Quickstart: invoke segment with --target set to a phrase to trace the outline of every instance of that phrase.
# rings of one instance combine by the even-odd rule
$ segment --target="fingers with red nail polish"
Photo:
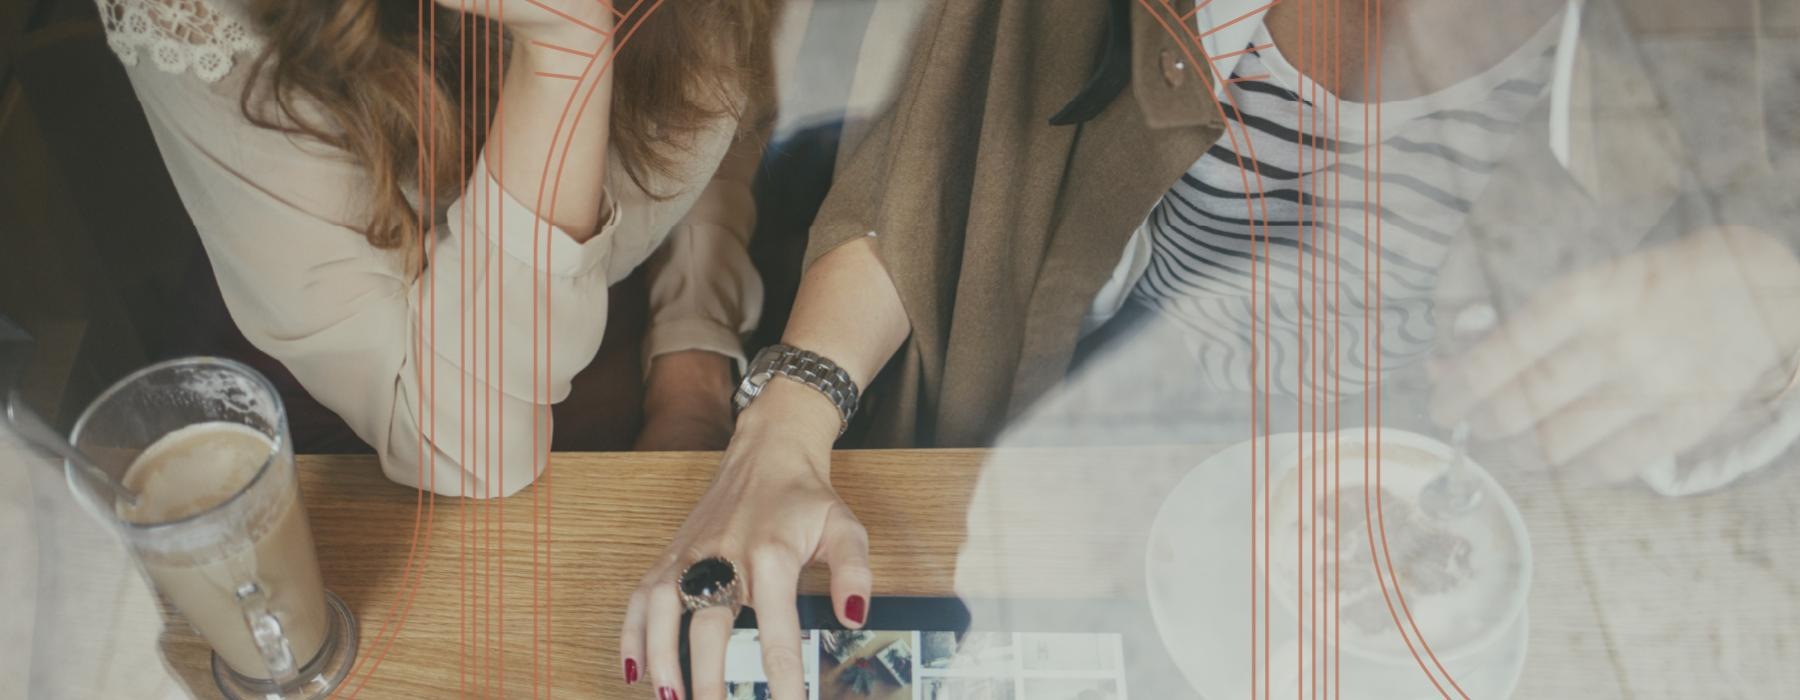
[[[824,559],[830,567],[830,588],[840,620],[847,627],[860,628],[868,616],[868,599],[872,586],[872,574],[869,564],[869,543],[866,529],[847,508],[840,506],[833,511],[827,522],[826,534],[822,542]]]
[[[856,625],[861,625],[866,621],[867,607],[866,599],[861,595],[852,595],[845,599],[844,608],[844,615],[847,620]]]

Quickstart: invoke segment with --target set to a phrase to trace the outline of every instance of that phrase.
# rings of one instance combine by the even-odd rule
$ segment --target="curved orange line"
[[[1380,490],[1381,466],[1381,436],[1378,422],[1377,426],[1375,455],[1376,461],[1376,511],[1367,511],[1371,528],[1377,521],[1380,525],[1380,539],[1383,558],[1387,560],[1387,575],[1393,578],[1393,597],[1399,601],[1400,612],[1405,614],[1406,624],[1418,638],[1419,646],[1423,648],[1426,655],[1448,683],[1466,700],[1468,696],[1436,655],[1411,614],[1400,585],[1397,572],[1392,568],[1391,549],[1387,541],[1384,512],[1380,510],[1383,497]],[[1420,657],[1394,611],[1394,602],[1390,599],[1380,563],[1376,562],[1377,579],[1381,584],[1383,595],[1398,630],[1414,657],[1440,694],[1450,697]],[[1375,117],[1376,123],[1375,134],[1378,141],[1382,135],[1379,101],[1381,93],[1381,64],[1378,53],[1375,62],[1375,89],[1373,95],[1376,101]],[[1377,167],[1374,186],[1376,195],[1376,211],[1381,210],[1382,186],[1380,179],[1380,165],[1383,159],[1382,149],[1378,147],[1374,149]],[[1382,360],[1378,351],[1374,359],[1377,366],[1376,377],[1376,417],[1379,422],[1381,397],[1379,388],[1381,380],[1380,366]],[[1381,280],[1379,270],[1382,261],[1377,256],[1376,297],[1377,318],[1379,323],[1380,288]],[[1381,245],[1382,223],[1378,216],[1375,220],[1375,245],[1378,249]],[[1375,44],[1365,46],[1365,52],[1372,46],[1380,46],[1382,28],[1378,20],[1374,26]],[[1376,0],[1376,17],[1380,16],[1381,0]],[[1367,501],[1368,481],[1364,481],[1365,497]],[[1371,545],[1371,560],[1376,560],[1374,549]]]
[[[422,557],[430,551],[430,538],[425,536],[424,551],[420,550],[420,534],[430,529],[435,520],[435,449],[428,449],[427,445],[432,442],[427,435],[427,431],[434,432],[433,428],[428,427],[420,432],[420,470],[421,482],[425,482],[429,473],[430,488],[420,490],[417,499],[426,501],[424,520],[424,528],[420,528],[420,510],[418,501],[415,502],[415,518],[407,562],[403,569],[402,580],[410,578],[406,593],[401,603],[397,605],[398,613],[385,619],[372,641],[375,648],[370,656],[354,662],[346,679],[355,679],[355,685],[349,689],[348,696],[353,698],[357,696],[369,678],[374,677],[385,657],[403,628],[417,594],[418,585],[423,573]],[[435,60],[426,59],[421,61],[421,75],[419,100],[426,129],[431,128],[434,115],[430,110],[424,109],[425,99],[425,86],[436,84]],[[436,19],[435,4],[425,0],[420,0],[421,9],[419,23],[421,31],[420,54],[423,60],[426,53],[426,36],[435,36]],[[599,69],[602,75],[610,66],[629,39],[642,24],[643,20],[639,19],[620,39]],[[428,179],[436,169],[435,165],[437,156],[434,141],[425,139],[421,151],[421,159],[430,161],[428,167],[422,169]],[[542,211],[544,191],[549,189],[551,193],[550,205],[554,207],[557,188],[545,186],[549,183],[549,159],[546,159],[544,170],[540,178],[540,186],[537,204],[538,210]],[[570,109],[573,105],[576,95],[572,92],[569,101],[565,103],[563,110],[557,121],[556,134],[552,138],[552,150],[558,140],[557,135],[564,134],[563,125],[567,123]],[[571,141],[563,140],[557,171],[557,180],[559,184],[562,166],[567,162]],[[550,545],[548,526],[549,517],[548,484],[545,484],[545,510],[544,514],[545,528],[545,537],[544,546],[547,551]],[[423,274],[429,275],[428,280],[434,278],[435,270],[427,262],[424,246],[421,246],[420,252]],[[593,72],[596,63],[600,58],[596,52],[582,72],[580,76],[576,76],[578,81],[586,80],[588,75]],[[421,413],[436,413],[431,408],[435,403],[435,391],[422,391],[422,394],[431,396],[432,400],[423,402]],[[542,679],[547,693],[550,669],[547,653],[543,666]],[[548,616],[544,621],[544,646],[546,650],[550,649]],[[435,202],[436,188],[427,184],[425,196],[428,202]],[[426,384],[426,370],[421,362],[414,370],[419,373],[419,380],[422,385]],[[582,95],[584,109],[598,83],[597,79],[589,88],[586,94]],[[430,308],[435,309],[435,285],[429,283],[425,286],[430,287]],[[549,583],[546,579],[544,583],[544,605],[548,607],[549,593]],[[435,311],[429,314],[432,337],[435,338]],[[661,6],[663,0],[658,1],[645,12],[644,18]],[[543,357],[547,366],[550,359],[550,350],[547,341]],[[464,641],[469,644],[474,644],[473,631],[469,629]],[[535,449],[539,433],[536,427],[536,418],[534,413],[534,425],[533,436]],[[435,366],[431,369],[429,387],[435,387]],[[577,110],[575,121],[569,124],[570,131],[579,123],[581,112]],[[535,672],[536,663],[534,658],[534,696],[540,679]],[[536,578],[535,563],[538,554],[534,537],[534,580]],[[496,109],[494,124],[499,124],[501,111]],[[549,579],[549,562],[545,559],[545,578]],[[465,513],[466,517],[479,519],[479,513]],[[549,313],[549,301],[546,297],[544,306],[545,314]],[[504,658],[504,650],[500,649],[498,653],[502,657],[500,661],[503,670]],[[534,225],[534,249],[536,246],[537,225]],[[545,263],[549,263],[549,250],[545,249]],[[549,465],[546,461],[542,473],[547,474]],[[421,335],[417,342],[423,344],[425,336]],[[491,637],[493,633],[491,625],[486,629]],[[534,599],[534,618],[536,615],[537,601]],[[641,4],[642,0],[632,6],[633,11]],[[476,583],[472,578],[467,581],[472,587]],[[435,421],[426,420],[431,426],[435,426]],[[534,656],[535,658],[537,646],[534,639]],[[428,27],[426,18],[427,14],[431,18]],[[491,682],[492,678],[488,677],[482,682]],[[503,14],[498,20],[504,25]],[[465,74],[463,80],[466,88],[467,78]],[[466,597],[472,589],[465,589]],[[503,528],[498,536],[504,537]],[[502,572],[502,591],[503,589],[504,572]],[[534,636],[537,629],[534,620]],[[537,339],[534,331],[534,346]],[[546,326],[546,334],[551,330]],[[546,391],[548,391],[547,380],[546,375]],[[501,682],[504,688],[504,677]],[[536,354],[534,349],[534,365]],[[356,675],[362,670],[361,676]],[[430,468],[426,469],[428,461]],[[499,634],[504,635],[504,629]],[[340,687],[341,690],[349,684]],[[534,581],[534,595],[536,590]],[[492,596],[491,591],[486,594]],[[425,8],[430,5],[429,11]],[[534,304],[534,317],[536,316]],[[490,638],[489,645],[493,643]],[[423,295],[425,290],[420,290]]]
[[[540,176],[537,211],[541,211],[546,190],[550,192],[550,206],[553,210],[560,191],[560,178],[572,145],[572,139],[562,139],[562,148],[557,161],[556,180],[552,183],[549,173],[550,162],[547,158]],[[546,553],[553,545],[553,488],[549,478],[550,462],[546,458],[539,485],[544,492],[544,528]],[[596,76],[603,75],[646,19],[658,9],[666,0],[655,0],[638,21],[633,23],[618,39]],[[544,588],[543,603],[546,608],[553,607],[553,561],[546,555],[544,562]],[[596,79],[581,96],[582,109],[577,111],[568,126],[571,133],[578,125],[600,81]],[[568,121],[570,108],[574,105],[576,95],[572,93],[557,121],[550,148],[554,151],[557,143],[556,135],[564,134],[563,124]],[[544,616],[544,644],[546,649],[553,649],[553,608]],[[553,654],[547,653],[544,660],[544,682],[547,688],[553,679]],[[583,82],[596,65],[597,57],[586,65],[581,73]],[[551,344],[547,342],[544,353],[546,368],[551,364]],[[545,317],[551,313],[547,278],[546,280]],[[545,255],[546,268],[549,264],[551,250],[546,246]],[[639,0],[630,8],[633,12],[643,3]],[[553,331],[548,325],[545,330],[546,338]],[[546,373],[546,394],[550,393]],[[614,36],[620,33],[615,29]]]
[[[1262,492],[1264,503],[1262,600],[1263,605],[1262,666],[1265,694],[1272,686],[1271,672],[1272,644],[1270,566],[1272,555],[1270,535],[1270,504],[1272,456],[1268,432],[1263,433],[1264,481]],[[1215,84],[1222,84],[1227,78],[1211,60],[1202,61],[1201,38],[1197,28],[1188,26],[1184,19],[1173,26],[1145,0],[1138,1],[1176,42],[1194,73],[1205,84],[1207,76],[1199,72],[1202,65],[1209,67]],[[1239,142],[1239,131],[1234,129],[1216,94],[1209,93],[1217,110],[1226,135],[1231,138],[1245,193],[1251,192],[1250,178],[1254,175],[1258,192],[1264,189],[1262,176],[1247,126],[1241,126],[1244,141]],[[1272,273],[1269,263],[1270,244],[1267,231],[1268,209],[1266,198],[1261,201],[1262,219],[1257,219],[1256,205],[1246,194],[1245,201],[1247,216],[1253,232],[1260,227],[1254,222],[1261,221],[1264,270],[1262,278],[1264,289],[1262,297],[1265,318],[1269,317],[1269,300],[1272,294],[1269,280]],[[1256,696],[1256,653],[1257,629],[1255,623],[1256,579],[1254,567],[1256,527],[1254,522],[1251,530],[1252,578],[1251,695]],[[1259,363],[1263,371],[1264,392],[1271,383],[1272,366],[1259,360],[1269,355],[1269,329],[1265,323],[1263,327],[1264,352],[1257,354],[1253,342],[1251,371],[1253,378]],[[1255,441],[1257,436],[1255,418],[1258,392],[1252,390],[1252,502],[1256,493],[1255,479],[1256,461]],[[1264,428],[1269,428],[1271,400],[1261,402]],[[1251,264],[1252,310],[1256,300],[1256,266]],[[1241,113],[1234,96],[1226,90],[1225,95],[1235,111]],[[1162,0],[1163,7],[1171,14],[1176,14],[1168,0]],[[1258,317],[1252,312],[1253,330]],[[1245,167],[1245,159],[1249,159],[1249,168]],[[1181,27],[1181,34],[1177,33],[1175,27]]]
[[[421,559],[424,555],[420,550],[419,500],[427,500],[424,530],[429,530],[435,515],[435,451],[426,452],[427,431],[434,433],[435,422],[428,420],[429,427],[421,428],[418,439],[421,458],[418,463],[420,482],[425,484],[428,472],[431,485],[431,490],[422,490],[416,495],[413,531],[409,544],[407,561],[402,570],[402,580],[412,577],[407,597],[399,607],[400,611],[397,617],[391,615],[385,618],[371,642],[376,648],[372,656],[353,660],[344,684],[330,694],[336,695],[353,680],[357,683],[348,693],[348,697],[355,698],[368,678],[372,677],[403,625],[423,569]],[[435,61],[423,60],[426,53],[425,26],[427,12],[424,6],[431,0],[420,0],[421,11],[419,18],[420,37],[421,77],[418,97],[421,115],[428,126],[435,114],[426,108],[425,85],[435,83]],[[425,246],[419,247],[420,263],[420,274],[425,275],[430,294],[430,307],[435,310],[435,270],[429,266]],[[421,167],[428,180],[435,171],[436,150],[430,146],[436,141],[423,141],[419,156],[423,166],[428,160],[430,167]],[[426,186],[422,194],[428,211],[434,211],[436,187]],[[415,367],[421,387],[421,396],[427,395],[426,374],[423,362]],[[418,345],[415,357],[423,356],[424,333],[416,339]],[[435,400],[435,365],[431,371],[430,396]],[[435,31],[435,3],[430,12],[433,34]],[[421,402],[421,415],[434,404],[430,402]],[[430,66],[432,83],[426,83],[426,65]],[[430,315],[431,332],[435,333],[435,312]],[[369,662],[366,672],[359,678],[357,672],[364,669],[364,658]],[[425,537],[425,553],[430,551],[430,537]],[[426,289],[420,289],[421,298],[426,294]],[[389,635],[386,643],[381,642],[384,635]],[[396,608],[390,606],[390,614]]]
[[[1151,12],[1152,16],[1158,23],[1172,38],[1176,40],[1189,64],[1193,66],[1197,76],[1200,63],[1196,58],[1195,51],[1199,41],[1204,35],[1198,33],[1198,30],[1187,27],[1183,21],[1177,24],[1187,36],[1188,41],[1193,42],[1196,46],[1191,46],[1187,43],[1182,41],[1182,34],[1178,34],[1165,17],[1155,11],[1154,7],[1150,5],[1149,0],[1139,0],[1140,4],[1147,10]],[[1375,440],[1377,460],[1379,463],[1379,446],[1380,438],[1379,434],[1380,396],[1380,358],[1378,354],[1372,355],[1365,351],[1365,356],[1373,357],[1376,368],[1373,379],[1375,406],[1375,411],[1372,415],[1367,413],[1367,397],[1365,393],[1365,416],[1371,415],[1375,417],[1377,432]],[[1405,629],[1401,628],[1402,637],[1420,668],[1442,694],[1443,690],[1430,668],[1426,666],[1424,659],[1419,656],[1417,649],[1414,649],[1411,639],[1407,636]],[[1428,643],[1421,634],[1419,641],[1419,645],[1424,648],[1433,665],[1437,667],[1464,698],[1468,697],[1457,684],[1432,651]],[[1399,614],[1394,611],[1392,600],[1388,597],[1387,580],[1381,576],[1381,562],[1375,557],[1373,548],[1371,548],[1371,559],[1377,570],[1378,580],[1381,584],[1385,601],[1389,604],[1391,614],[1395,619],[1396,627],[1400,629]],[[1254,147],[1246,136],[1245,150],[1243,155],[1238,156],[1240,171],[1244,170],[1243,165],[1246,157],[1251,158],[1250,170],[1254,172],[1260,192],[1263,179],[1254,159]],[[1368,291],[1369,267],[1365,266],[1365,297],[1373,300],[1375,307],[1379,310],[1380,298],[1380,277],[1378,269],[1374,275],[1375,289],[1375,296],[1369,298]],[[1400,598],[1401,603],[1400,609],[1405,612],[1409,624],[1417,634],[1417,625],[1412,619],[1410,612],[1405,603],[1403,595],[1399,591],[1398,581],[1395,577],[1394,595]],[[1226,22],[1221,27],[1209,30],[1207,34],[1218,31],[1218,29],[1248,18],[1275,4],[1275,2],[1271,2],[1262,7]],[[1267,558],[1265,557],[1264,597],[1265,615],[1264,629],[1268,630],[1268,595]],[[1383,518],[1378,510],[1370,510],[1367,505],[1369,484],[1367,477],[1367,460],[1365,460],[1365,478],[1364,482],[1365,500],[1365,513],[1373,513],[1375,518]],[[1237,133],[1230,127],[1230,120],[1224,117],[1222,106],[1220,106],[1220,115],[1226,126],[1225,132],[1233,138],[1234,147],[1238,146]],[[1267,254],[1269,245],[1265,228],[1264,245],[1264,262],[1266,271],[1268,265]],[[1379,94],[1380,76],[1379,64],[1375,63],[1376,94]],[[1267,655],[1269,648],[1268,635],[1264,635],[1264,656],[1265,664],[1270,661]],[[1267,288],[1269,282],[1266,273],[1264,277],[1265,295],[1263,300],[1266,309],[1269,302]],[[1265,363],[1263,368],[1265,375],[1265,390],[1267,390],[1267,377],[1272,368]],[[1268,552],[1267,536],[1270,528],[1266,522],[1264,529],[1265,539],[1264,551]],[[1234,109],[1239,108],[1230,92],[1226,90],[1225,95],[1231,102]],[[1376,221],[1376,246],[1379,246],[1380,230],[1380,223]],[[1213,74],[1221,81],[1226,80],[1214,65]],[[1254,221],[1255,206],[1247,201],[1246,204]],[[1249,192],[1249,174],[1244,174],[1244,181],[1245,191]],[[1264,665],[1265,691],[1268,687],[1268,667]],[[1175,12],[1167,0],[1162,0],[1163,7],[1173,13]],[[1384,552],[1387,548],[1385,537],[1385,524],[1383,521],[1382,538]],[[1369,386],[1369,368],[1365,365],[1365,386]],[[1379,207],[1380,192],[1379,183],[1376,183],[1376,190],[1377,204]],[[1378,174],[1381,156],[1377,148],[1376,161]],[[1365,304],[1364,314],[1366,326],[1368,321],[1368,304]],[[1265,415],[1265,426],[1267,422],[1268,406],[1265,402],[1263,407]],[[1365,350],[1371,334],[1364,333]],[[1265,221],[1267,216],[1267,204],[1265,199],[1263,206]],[[1371,529],[1370,537],[1373,542],[1374,535],[1372,521],[1369,525]],[[1380,28],[1376,27],[1376,41],[1380,39]],[[1380,114],[1377,106],[1376,113],[1376,120],[1379,125]],[[1263,494],[1266,504],[1268,497],[1268,492],[1266,487]],[[1372,45],[1365,41],[1365,53]],[[1365,246],[1365,259],[1369,254],[1369,246]],[[1375,0],[1377,7],[1377,13],[1379,13],[1380,0]],[[1214,101],[1215,105],[1220,105],[1215,94]],[[1368,436],[1368,426],[1365,424],[1365,436]],[[1378,268],[1380,264],[1378,259],[1373,262]],[[1272,514],[1265,509],[1265,518]],[[1254,698],[1254,678],[1252,684],[1252,694]],[[1268,341],[1268,337],[1264,338],[1265,348]],[[1264,331],[1266,336],[1269,329],[1265,327]],[[1255,364],[1253,360],[1252,371],[1254,373]],[[1365,220],[1369,216],[1365,210]],[[1256,392],[1252,392],[1254,402]],[[1254,449],[1253,451],[1253,471],[1254,469]],[[1254,527],[1251,535],[1254,540]],[[1391,562],[1389,574],[1392,575]],[[1254,436],[1254,420],[1253,422],[1253,440]],[[1377,347],[1380,339],[1376,339]],[[1253,562],[1254,560],[1254,544],[1253,546]],[[1365,26],[1365,36],[1368,30]],[[1212,65],[1209,60],[1206,65]],[[1253,289],[1255,279],[1253,274]],[[1254,665],[1254,651],[1253,653],[1253,667]],[[1253,494],[1254,492],[1254,479],[1253,481]],[[1365,189],[1369,186],[1365,183]],[[1254,306],[1254,298],[1251,306]],[[1339,671],[1341,675],[1341,666]]]

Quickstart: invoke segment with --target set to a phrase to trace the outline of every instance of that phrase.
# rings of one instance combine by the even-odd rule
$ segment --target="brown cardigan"
[[[871,234],[912,321],[911,339],[869,388],[852,440],[866,447],[981,445],[1065,377],[1090,302],[1118,263],[1125,243],[1159,197],[1223,132],[1203,54],[1180,18],[1192,1],[1131,0],[1130,86],[1094,118],[1074,127],[1048,123],[1093,74],[1106,40],[1107,4],[1090,0],[952,0],[940,3],[922,20],[913,61],[898,98],[847,160],[811,231],[807,263],[844,242]],[[1469,219],[1483,254],[1528,270],[1637,246],[1672,200],[1679,145],[1650,84],[1629,51],[1629,35],[1610,1],[1590,1],[1576,71],[1578,123],[1571,167],[1564,169],[1549,155],[1541,129],[1521,142]],[[1504,281],[1529,288],[1539,276],[1509,273]],[[1580,128],[1604,120],[1604,129]]]

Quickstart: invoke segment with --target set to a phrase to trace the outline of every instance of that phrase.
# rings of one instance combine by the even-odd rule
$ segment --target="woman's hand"
[[[739,601],[756,608],[765,672],[775,699],[796,700],[806,697],[796,602],[799,571],[811,561],[824,561],[831,566],[831,597],[837,617],[846,627],[859,628],[867,617],[872,586],[866,531],[830,486],[830,451],[842,424],[836,407],[820,392],[787,378],[773,378],[740,416],[717,476],[660,559],[651,567],[630,599],[620,639],[622,669],[629,683],[646,671],[657,686],[659,700],[684,699],[678,652],[682,607],[675,582],[688,564],[716,555],[736,563],[740,577]],[[867,238],[851,241],[818,258],[804,275],[782,342],[832,358],[862,388],[904,341],[910,328],[896,290]],[[735,615],[733,609],[707,608],[693,615],[688,633],[694,699],[723,700],[725,653]]]
[[[1616,482],[1634,477],[1644,466],[1694,447],[1746,407],[1755,409],[1787,383],[1800,334],[1800,262],[1780,240],[1758,229],[1714,228],[1577,273],[1549,287],[1474,348],[1438,367],[1433,417],[1446,424],[1467,416],[1476,437],[1501,438],[1532,432],[1547,465],[1580,469],[1585,477]]]
[[[691,350],[660,355],[653,359],[646,386],[645,423],[634,448],[641,451],[708,451],[725,449],[729,441],[733,426],[731,399],[733,388],[731,381],[732,359],[705,350]]]
[[[736,564],[740,580],[739,601],[756,608],[764,668],[774,697],[784,700],[805,698],[798,615],[796,608],[798,577],[804,565],[817,560],[831,565],[831,595],[840,621],[849,628],[859,627],[866,618],[871,587],[866,530],[834,492],[829,480],[830,448],[840,428],[835,408],[813,389],[779,377],[771,381],[757,401],[741,414],[736,431],[715,480],[666,550],[631,596],[620,640],[622,668],[628,683],[646,670],[661,699],[725,700],[725,654],[736,611],[716,607],[697,611],[688,630],[693,692],[687,696],[680,675],[678,642],[683,610],[676,583],[685,567],[707,557],[723,556]]]

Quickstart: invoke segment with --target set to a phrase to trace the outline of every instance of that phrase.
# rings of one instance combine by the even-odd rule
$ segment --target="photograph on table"
[[[913,676],[913,663],[914,653],[908,641],[903,639],[892,642],[881,649],[876,653],[875,657],[892,677],[901,683],[911,685]]]
[[[823,700],[914,700],[913,671],[917,634],[909,631],[862,631],[843,635],[824,633],[833,640],[820,643],[818,699]]]
[[[1113,673],[1120,669],[1121,653],[1121,641],[1118,635],[1104,634],[1047,633],[1043,634],[1019,634],[1018,641],[1021,657],[1021,668],[1028,675],[1034,671]]]
[[[1125,700],[1117,680],[1098,680],[1057,678],[1026,678],[1023,683],[1023,694],[1021,700]]]
[[[1012,674],[1016,655],[1013,633],[976,632],[959,633],[946,631],[921,631],[921,675],[977,675],[986,676]]]
[[[819,632],[820,638],[819,642],[821,650],[829,660],[841,663],[852,654],[858,651],[873,638],[873,632],[862,630],[829,630]]]
[[[921,676],[920,683],[922,691],[921,700],[1013,700],[1017,697],[1015,689],[1015,680],[1009,677],[1004,678],[937,677]]]

